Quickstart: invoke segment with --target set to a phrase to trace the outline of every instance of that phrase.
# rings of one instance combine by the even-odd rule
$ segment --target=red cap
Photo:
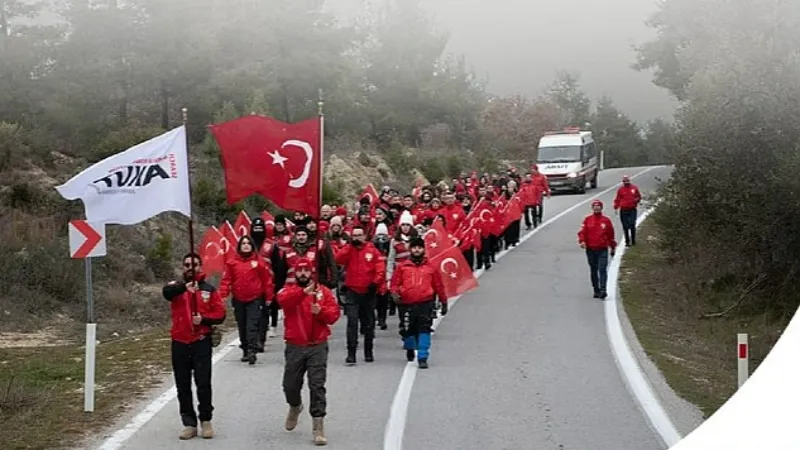
[[[339,216],[343,216],[346,217],[347,215],[347,209],[343,206],[341,206],[335,209],[335,215]]]
[[[294,266],[295,271],[302,270],[300,269],[312,270],[313,272],[313,269],[311,261],[307,258],[303,257],[298,259]]]
[[[603,207],[603,202],[601,200],[597,199],[596,198],[593,202],[592,200],[592,207],[597,206]]]
[[[622,180],[624,182],[626,181],[630,181],[630,176],[628,175],[623,175]]]

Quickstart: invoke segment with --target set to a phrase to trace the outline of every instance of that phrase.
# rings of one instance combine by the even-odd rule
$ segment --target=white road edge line
[[[405,367],[392,403],[389,416],[384,435],[384,450],[402,450],[403,438],[410,399],[418,367],[413,362],[409,362]],[[615,183],[614,185],[570,207],[544,222],[540,226],[520,238],[520,245],[546,227],[563,217],[597,198],[617,189],[620,183]],[[653,166],[643,169],[630,177],[634,179],[650,171],[664,166]],[[461,296],[458,296],[448,301],[450,309],[454,306]],[[435,329],[446,316],[440,315],[433,323]],[[495,259],[499,260],[514,248],[499,253]],[[477,279],[486,272],[482,269],[474,273]],[[434,353],[432,348],[429,353]]]
[[[625,246],[621,244],[609,267],[607,288],[609,296],[604,306],[607,334],[614,358],[630,392],[639,404],[648,420],[668,449],[681,440],[681,436],[663,407],[635,357],[624,334],[619,314],[619,280],[622,258],[625,252]],[[654,209],[655,204],[645,211],[637,218],[636,227],[638,228],[641,224]]]
[[[141,429],[157,414],[169,403],[176,398],[177,394],[174,384],[164,392],[135,416],[131,420],[127,425],[117,431],[103,442],[101,446],[97,447],[97,450],[118,450],[137,432]],[[239,339],[237,338],[229,342],[222,348],[216,352],[212,359],[212,366],[217,364],[235,348],[239,347]]]

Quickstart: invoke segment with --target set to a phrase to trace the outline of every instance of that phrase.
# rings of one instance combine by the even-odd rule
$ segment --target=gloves
[[[448,303],[446,302],[442,302],[441,305],[441,311],[440,311],[442,315],[443,316],[447,315],[448,311]]]

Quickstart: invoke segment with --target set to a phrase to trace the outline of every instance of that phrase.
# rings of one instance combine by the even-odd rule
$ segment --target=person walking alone
[[[578,233],[578,242],[581,248],[585,249],[590,271],[590,277],[594,292],[594,298],[605,299],[607,295],[606,287],[607,279],[607,271],[609,255],[613,258],[617,244],[612,220],[603,214],[603,202],[595,199],[592,203],[593,213],[584,218],[582,225]]]
[[[237,252],[227,259],[220,284],[220,296],[225,299],[232,294],[232,302],[238,327],[240,342],[240,347],[243,351],[242,361],[254,365],[257,359],[256,355],[260,346],[260,333],[263,309],[267,307],[274,297],[272,274],[267,264],[256,249],[253,240],[248,236],[244,236],[239,239],[237,247]]]
[[[211,423],[213,410],[212,399],[212,326],[222,324],[226,317],[225,305],[215,287],[206,281],[202,269],[202,261],[198,254],[190,253],[183,258],[183,282],[171,281],[162,290],[163,297],[170,302],[172,320],[171,335],[171,356],[181,419],[184,428],[179,435],[180,440],[192,439],[198,435],[198,417],[202,427],[201,436],[206,439],[214,438],[214,431]],[[199,418],[193,403],[192,378],[194,378],[199,406]]]
[[[314,265],[306,258],[301,258],[296,261],[294,268],[296,283],[285,287],[278,293],[277,298],[284,312],[285,365],[283,379],[283,388],[289,408],[285,423],[286,430],[291,431],[296,428],[303,408],[302,395],[303,377],[307,375],[310,398],[309,412],[312,418],[313,439],[316,445],[326,445],[327,441],[324,431],[324,418],[326,414],[326,384],[329,349],[328,340],[331,333],[330,328],[340,317],[341,312],[334,294],[329,288],[312,280]]]
[[[640,191],[637,186],[633,185],[628,175],[622,176],[622,185],[617,191],[613,205],[615,212],[618,212],[623,228],[624,236],[627,248],[636,244],[636,225],[638,212],[637,211],[638,206],[642,199]]]

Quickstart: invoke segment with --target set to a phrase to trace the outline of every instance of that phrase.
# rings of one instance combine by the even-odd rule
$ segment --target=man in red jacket
[[[622,185],[617,191],[614,201],[614,210],[619,212],[620,219],[622,223],[626,246],[633,246],[636,242],[636,232],[637,208],[642,199],[640,191],[637,186],[633,185],[628,175],[624,175],[622,179]]]
[[[202,438],[209,439],[215,435],[211,424],[213,408],[212,403],[212,326],[220,324],[225,320],[226,314],[224,303],[213,285],[207,282],[202,271],[202,262],[199,255],[191,253],[183,257],[183,282],[172,281],[165,286],[162,291],[164,298],[170,302],[172,320],[171,335],[171,352],[173,369],[181,418],[184,428],[178,437],[182,440],[188,440],[198,435],[198,417],[193,404],[192,377],[195,381],[199,406],[199,418],[202,428]]]
[[[374,362],[373,347],[375,320],[376,294],[380,285],[386,282],[385,276],[386,266],[385,256],[378,251],[372,243],[367,241],[367,234],[363,226],[355,225],[351,232],[351,242],[346,245],[337,253],[335,258],[338,265],[343,266],[345,277],[344,285],[347,291],[344,303],[345,314],[347,318],[347,330],[346,335],[348,355],[345,362],[349,365],[354,365],[356,361],[356,352],[358,344],[359,322],[364,339],[364,358],[366,362]]]
[[[594,298],[605,299],[607,295],[606,289],[608,258],[614,256],[616,247],[615,234],[612,221],[602,213],[603,203],[599,200],[593,200],[592,205],[593,213],[585,218],[578,233],[578,242],[581,248],[585,249],[590,270],[591,281],[594,291]]]
[[[340,311],[336,298],[330,289],[313,281],[312,276],[314,265],[306,258],[299,258],[294,267],[296,283],[288,285],[278,292],[277,299],[284,312],[285,366],[283,380],[283,387],[287,403],[290,407],[284,426],[289,432],[296,428],[302,408],[302,395],[303,377],[307,374],[310,397],[310,406],[309,411],[312,418],[314,442],[317,445],[327,445],[327,440],[324,434],[324,418],[326,414],[326,389],[327,367],[329,350],[327,341],[331,333],[330,328],[340,317]]]
[[[410,240],[410,258],[402,262],[393,273],[390,285],[391,292],[398,306],[401,322],[401,334],[408,362],[413,361],[416,355],[419,368],[424,369],[428,368],[428,359],[431,342],[431,330],[434,314],[436,297],[441,302],[441,315],[446,315],[448,311],[447,298],[439,270],[428,262],[425,256],[425,241],[418,236]]]

